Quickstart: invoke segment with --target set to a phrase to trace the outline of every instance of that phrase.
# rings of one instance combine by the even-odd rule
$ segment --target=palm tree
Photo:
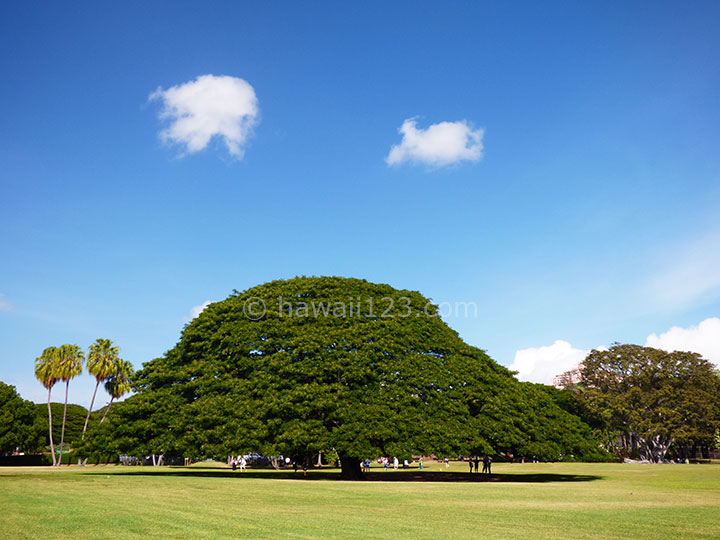
[[[66,383],[65,400],[61,435],[60,456],[57,465],[59,466],[62,462],[62,455],[64,447],[64,439],[69,385],[69,381],[81,373],[82,371],[84,356],[82,349],[77,345],[64,344],[59,348],[56,377]]]
[[[132,390],[132,380],[134,376],[134,371],[131,363],[124,360],[119,360],[117,370],[112,376],[108,378],[104,385],[107,392],[111,395],[111,399],[105,412],[101,420],[101,424],[104,421],[114,400],[119,398]]]
[[[84,439],[97,391],[100,383],[105,381],[117,371],[119,359],[119,347],[113,345],[112,340],[99,338],[89,348],[86,367],[88,372],[96,378],[96,385],[92,397],[90,405],[83,429],[82,438]]]
[[[49,429],[49,439],[53,463],[53,467],[56,463],[56,459],[53,439],[52,424],[51,391],[58,379],[56,375],[58,351],[57,347],[47,347],[35,361],[35,376],[48,391],[48,407]]]

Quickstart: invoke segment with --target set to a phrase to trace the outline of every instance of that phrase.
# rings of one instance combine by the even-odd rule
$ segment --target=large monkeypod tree
[[[441,456],[487,452],[506,447],[531,453],[567,451],[568,444],[578,453],[593,447],[587,426],[543,397],[538,407],[534,391],[517,382],[511,372],[492,361],[483,351],[467,345],[439,317],[437,307],[418,293],[356,279],[325,277],[274,281],[231,296],[209,306],[185,328],[177,345],[162,357],[148,362],[136,376],[135,395],[118,405],[117,419],[104,429],[118,429],[112,436],[118,450],[193,456],[225,456],[244,451],[258,451],[271,456],[283,455],[309,461],[314,455],[334,448],[338,453],[344,478],[361,477],[360,460],[385,455],[399,457],[434,453]],[[532,411],[533,420],[528,424],[521,411]]]

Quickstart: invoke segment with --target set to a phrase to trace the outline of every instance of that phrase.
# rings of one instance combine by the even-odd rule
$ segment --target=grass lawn
[[[184,467],[126,467],[114,466],[47,468],[0,468],[0,537],[7,539],[34,538],[46,540],[53,538],[123,539],[128,538],[205,538],[252,539],[299,538],[476,539],[480,538],[599,539],[720,538],[720,465],[538,464],[494,464],[492,481],[478,481],[482,476],[467,474],[466,464],[453,463],[447,476],[445,466],[431,462],[422,473],[415,469],[410,473],[377,470],[370,481],[346,482],[333,479],[338,471],[310,471],[305,479],[300,472],[251,471],[242,473],[207,464]]]

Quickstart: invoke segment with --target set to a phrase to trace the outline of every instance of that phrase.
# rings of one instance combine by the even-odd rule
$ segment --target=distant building
[[[558,388],[562,389],[572,385],[580,383],[582,379],[582,376],[580,370],[582,366],[582,363],[570,370],[556,376],[552,380],[552,385]]]

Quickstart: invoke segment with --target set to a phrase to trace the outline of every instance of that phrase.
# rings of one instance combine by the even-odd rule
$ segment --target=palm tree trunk
[[[66,420],[66,416],[68,396],[69,386],[69,381],[66,381],[66,387],[64,409],[62,427],[61,435],[60,456],[58,463],[58,467],[62,464],[62,460],[64,445],[64,436]]]
[[[101,420],[101,424],[105,419],[108,413],[113,402],[114,397],[111,397],[111,399],[105,412]]]
[[[100,380],[98,378],[94,391],[88,411],[82,434],[82,440],[84,440],[84,438],[88,425],[89,420],[94,403],[94,402],[99,384],[100,384]]]
[[[53,439],[52,424],[51,396],[51,387],[48,391],[48,405],[49,427],[49,438],[51,451],[52,455],[53,465],[54,467],[56,464],[56,458]]]

